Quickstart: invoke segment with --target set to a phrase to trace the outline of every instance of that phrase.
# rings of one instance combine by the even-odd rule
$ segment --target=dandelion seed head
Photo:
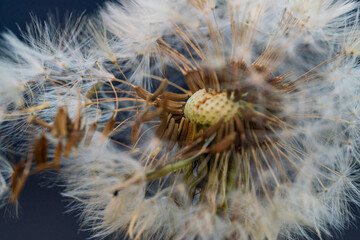
[[[125,232],[131,239],[295,239],[299,236],[310,240],[309,229],[321,237],[344,227],[351,218],[349,203],[359,204],[358,176],[359,152],[359,69],[357,56],[358,4],[354,1],[280,1],[276,0],[256,1],[241,0],[217,1],[132,0],[124,3],[109,3],[90,21],[75,21],[75,28],[62,29],[36,23],[23,42],[11,34],[5,34],[6,55],[1,66],[7,66],[9,76],[16,76],[7,87],[12,90],[23,84],[19,96],[24,106],[2,107],[10,120],[1,125],[2,138],[20,141],[18,130],[5,128],[8,123],[27,134],[27,142],[36,141],[25,150],[34,150],[35,169],[39,171],[39,164],[55,164],[66,189],[64,195],[73,200],[73,209],[81,209],[84,226],[94,231],[96,239]],[[19,176],[28,169],[20,164]],[[0,101],[10,104],[11,95]],[[25,162],[31,168],[29,157]],[[36,137],[29,134],[34,129]]]
[[[213,125],[219,121],[222,117],[226,121],[233,117],[237,111],[238,105],[230,100],[226,96],[226,92],[221,93],[211,92],[207,92],[203,89],[199,90],[190,97],[185,106],[184,111],[184,116],[190,119],[190,121],[200,125]]]

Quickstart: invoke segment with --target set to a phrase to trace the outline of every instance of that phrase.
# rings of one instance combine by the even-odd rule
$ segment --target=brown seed
[[[178,129],[178,133],[180,134],[182,130],[185,119],[186,118],[182,117],[179,119],[176,120],[180,120],[179,128]]]
[[[196,70],[192,72],[191,73],[191,79],[194,83],[198,89],[202,89],[205,88],[205,84],[203,79],[202,72],[200,70]]]
[[[167,126],[167,114],[163,116],[162,115],[162,119],[161,122],[158,127],[155,133],[155,135],[159,138],[161,138],[162,137]]]
[[[221,152],[225,150],[234,142],[236,135],[236,133],[232,133],[228,135],[221,140],[214,144],[209,147],[206,151],[207,153],[212,154]]]
[[[188,130],[189,124],[189,119],[185,118],[184,119],[183,124],[181,130],[179,138],[179,146],[182,147],[185,143],[186,138]]]
[[[152,94],[141,87],[137,86],[134,87],[135,91],[139,97],[145,100],[146,100],[151,97]]]
[[[202,129],[200,129],[196,134],[194,138],[194,139],[203,138],[204,130]]]
[[[66,121],[67,137],[69,137],[71,132],[73,131],[74,128],[75,130],[75,125],[80,123],[81,121],[81,116],[80,119],[75,120],[75,122],[73,123],[68,115],[67,116]],[[79,126],[78,124],[77,126]]]
[[[284,79],[283,77],[277,76],[278,77],[271,78],[266,81],[268,81],[270,85],[277,87],[279,87],[279,86],[282,82]]]
[[[20,161],[16,166],[13,171],[12,175],[11,176],[10,183],[10,187],[13,191],[15,187],[16,187],[18,179],[24,168],[24,162],[22,161]]]
[[[226,134],[225,131],[226,124],[222,124],[220,127],[216,136],[216,140],[217,142],[221,141]]]
[[[157,107],[161,107],[166,111],[170,113],[175,114],[182,115],[184,111],[184,107],[186,103],[184,102],[180,102],[164,99],[166,100],[161,100],[155,103],[154,105]]]
[[[163,111],[163,109],[161,108],[160,108],[156,109],[157,110],[151,112],[147,112],[143,113],[140,117],[140,121],[142,122],[146,122],[151,120],[158,116],[160,116]]]
[[[19,172],[18,177],[14,178],[15,180],[12,189],[12,195],[10,199],[10,203],[12,203],[16,202],[23,187],[30,173],[30,171],[32,160],[28,160],[25,166],[22,165],[21,170],[22,168],[22,172],[21,177]]]
[[[180,124],[176,123],[173,129],[172,134],[170,138],[170,140],[167,146],[167,150],[170,151],[172,150],[176,143],[176,141],[178,137],[178,131],[179,125]]]
[[[35,142],[34,151],[34,159],[36,163],[37,167],[39,167],[42,165],[47,164],[48,158],[48,142],[46,136],[44,132],[42,132],[40,138]]]
[[[182,151],[180,153],[181,158],[185,158],[193,156],[193,155],[189,154],[192,153],[197,152],[194,154],[200,153],[198,152],[202,149],[204,142],[202,139],[196,139],[184,147]]]
[[[244,131],[244,127],[243,123],[238,114],[237,113],[234,117],[236,128],[239,134],[242,134]]]
[[[181,155],[181,158],[186,159],[186,158],[190,158],[197,155],[201,150],[201,145],[199,144],[191,148],[185,150],[187,150],[188,151],[184,151]]]
[[[173,115],[172,118],[174,118],[176,122],[181,121],[182,117],[183,119],[182,115]]]
[[[161,99],[162,98],[175,101],[181,101],[185,100],[189,98],[189,95],[187,94],[179,94],[171,92],[165,92],[161,95]]]
[[[224,118],[221,118],[217,123],[209,127],[204,131],[203,135],[204,139],[206,139],[212,136],[220,127],[223,123],[224,122]]]
[[[230,130],[230,125],[228,120],[225,125],[225,127],[224,134],[227,135],[231,133]]]
[[[204,72],[204,79],[205,89],[208,90],[210,88],[218,90],[217,88],[217,84],[219,80],[215,70],[211,69],[205,69]]]
[[[253,135],[251,131],[252,128],[250,123],[247,119],[244,124],[245,128],[244,132],[246,141],[245,144],[248,146],[253,145],[255,144],[255,140]]]
[[[69,124],[68,122],[69,118],[66,111],[63,107],[60,107],[54,119],[54,121],[52,131],[52,135],[55,137],[67,137],[68,133]]]
[[[172,134],[175,124],[175,120],[172,118],[171,118],[168,126],[167,127],[167,128],[162,138],[164,140],[169,140]]]
[[[168,83],[167,79],[164,79],[158,88],[152,95],[148,96],[147,95],[147,100],[151,102],[155,100],[160,94],[164,92],[168,84]]]
[[[92,124],[91,124],[85,136],[85,145],[86,147],[89,146],[93,137],[97,127],[97,123],[95,122]]]
[[[107,123],[104,128],[102,134],[103,136],[107,138],[112,132],[115,125],[115,119],[113,116]]]
[[[188,127],[188,131],[186,136],[185,145],[189,145],[192,141],[193,140],[195,131],[196,125],[194,125],[194,124],[190,122]]]
[[[200,89],[197,83],[199,81],[195,79],[200,79],[203,83],[202,78],[202,77],[199,71],[192,71],[185,74],[185,80],[191,92],[194,93]]]
[[[158,107],[162,107],[166,110],[168,110],[170,108],[180,108],[184,107],[186,103],[182,101],[183,102],[169,100],[167,99],[163,99],[154,103],[154,106]]]
[[[76,130],[73,130],[69,138],[66,143],[64,151],[64,157],[67,158],[69,157],[70,152],[72,148],[72,147],[76,146],[76,142],[77,143],[80,136],[80,132]]]
[[[235,122],[234,118],[232,118],[228,120],[229,128],[229,132],[227,133],[231,133],[235,132],[235,125],[234,120]]]
[[[132,129],[131,136],[131,143],[134,145],[136,142],[140,133],[141,129],[140,122],[139,120],[135,120],[134,125]]]

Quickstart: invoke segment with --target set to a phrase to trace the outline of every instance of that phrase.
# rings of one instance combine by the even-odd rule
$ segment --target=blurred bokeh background
[[[84,240],[90,237],[89,232],[78,230],[81,228],[79,220],[75,213],[66,213],[68,201],[60,196],[62,189],[58,187],[47,184],[46,177],[42,176],[32,176],[26,184],[20,198],[18,218],[11,217],[14,212],[10,207],[8,210],[0,209],[0,240]],[[31,18],[30,13],[42,20],[46,20],[49,12],[60,19],[70,12],[79,15],[83,13],[88,14],[94,14],[94,11],[103,4],[106,0],[0,0],[0,32],[10,30],[19,36],[20,32],[19,29],[25,29],[25,23],[31,22]],[[360,240],[360,232],[359,228],[360,224],[359,217],[357,221],[353,221],[345,232],[336,234],[332,239],[356,240]],[[359,211],[354,207],[354,214],[358,217]]]

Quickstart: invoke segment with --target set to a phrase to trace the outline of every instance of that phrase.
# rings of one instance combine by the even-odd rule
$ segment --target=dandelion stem
[[[146,180],[148,181],[152,181],[159,178],[163,177],[174,171],[181,169],[193,163],[197,158],[195,157],[191,158],[189,158],[185,160],[170,164],[158,170],[150,170],[150,171],[146,173]]]

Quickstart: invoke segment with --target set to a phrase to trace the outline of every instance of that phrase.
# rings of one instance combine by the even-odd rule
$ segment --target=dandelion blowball
[[[322,238],[344,228],[353,217],[348,204],[359,205],[360,107],[359,26],[359,3],[354,0],[339,1],[325,0],[316,2],[299,0],[134,0],[108,3],[94,16],[69,22],[64,30],[52,22],[43,25],[35,21],[23,41],[8,33],[4,33],[0,66],[5,72],[0,79],[6,89],[0,98],[0,125],[1,149],[5,156],[16,153],[22,161],[11,164],[0,164],[1,184],[3,202],[16,203],[28,176],[51,169],[55,170],[66,188],[63,194],[72,200],[74,209],[80,209],[84,226],[93,231],[95,239],[126,234],[131,239],[244,239],[250,240],[311,238],[310,231]]]

